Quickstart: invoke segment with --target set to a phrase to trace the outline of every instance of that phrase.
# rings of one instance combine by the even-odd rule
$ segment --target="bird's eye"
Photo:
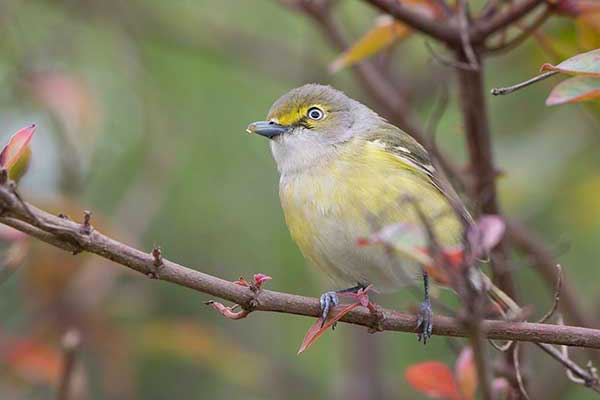
[[[323,111],[320,108],[316,107],[310,107],[312,108],[308,109],[307,114],[308,117],[313,120],[321,120],[324,116],[325,115]]]

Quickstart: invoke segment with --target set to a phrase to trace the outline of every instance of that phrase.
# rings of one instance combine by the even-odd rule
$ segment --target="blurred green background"
[[[264,118],[272,102],[289,89],[308,82],[329,83],[378,109],[347,69],[331,76],[326,67],[338,55],[309,18],[272,0],[82,1],[1,1],[0,5],[0,133],[5,140],[20,127],[37,122],[29,170],[21,183],[21,193],[35,205],[81,220],[83,209],[93,210],[93,225],[112,236],[148,251],[157,243],[167,258],[231,281],[260,271],[273,277],[267,288],[315,296],[329,288],[309,269],[290,238],[281,213],[277,193],[278,178],[267,141],[244,133],[247,123]],[[165,282],[153,281],[90,255],[71,256],[34,241],[26,241],[18,271],[0,285],[0,397],[8,399],[53,399],[61,335],[72,326],[83,334],[76,398],[86,399],[369,399],[422,399],[404,381],[403,370],[419,360],[439,359],[451,365],[462,342],[436,337],[424,348],[411,334],[388,333],[368,335],[364,329],[343,325],[327,334],[304,355],[295,355],[311,319],[259,312],[240,322],[226,320],[202,303],[209,297]],[[513,95],[488,99],[498,164],[504,173],[501,183],[502,202],[507,213],[538,229],[562,263],[588,313],[598,315],[600,212],[599,103],[549,108],[543,102],[553,83],[545,82]],[[416,36],[394,47],[390,74],[407,89],[407,102],[424,126],[444,85],[450,87],[450,105],[438,125],[439,144],[457,161],[465,160],[462,127],[452,70],[436,64],[425,49],[423,37]],[[514,52],[487,60],[486,88],[508,85],[533,76],[543,62],[556,62],[532,40]],[[522,304],[532,304],[540,315],[551,302],[551,296],[525,258],[516,258],[514,264]],[[358,1],[340,1],[333,16],[352,42],[372,26],[376,11]],[[556,17],[542,29],[561,54],[572,55],[583,50],[574,21]],[[584,399],[591,395],[559,375],[555,398]],[[377,299],[381,304],[405,310],[418,300],[408,291]],[[531,348],[528,371],[536,371],[550,360]],[[440,300],[455,305],[453,296],[442,292]]]

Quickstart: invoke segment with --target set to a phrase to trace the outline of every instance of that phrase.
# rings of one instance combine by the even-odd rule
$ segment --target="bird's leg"
[[[320,296],[320,300],[321,314],[322,324],[324,324],[327,318],[332,307],[334,307],[339,304],[339,296],[349,295],[350,294],[355,295],[361,291],[363,291],[368,287],[362,284],[358,284],[357,286],[352,287],[335,291],[330,291],[326,292]]]
[[[419,310],[417,316],[417,334],[418,340],[423,342],[425,344],[432,334],[432,318],[433,320],[432,312],[432,308],[429,296],[429,278],[427,272],[423,269],[424,296],[424,300],[420,305]]]

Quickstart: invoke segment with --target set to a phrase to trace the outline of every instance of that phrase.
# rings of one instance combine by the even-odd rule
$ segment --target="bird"
[[[423,281],[424,296],[417,315],[418,339],[426,343],[432,334],[432,308],[429,293],[429,274],[417,257],[412,257],[406,252],[396,252],[392,258],[386,246],[359,246],[358,241],[372,235],[376,227],[396,226],[419,227],[427,220],[431,233],[441,248],[460,248],[465,238],[465,223],[471,221],[470,215],[442,173],[435,167],[427,150],[410,135],[387,121],[370,108],[330,86],[312,83],[291,90],[274,102],[264,120],[249,124],[246,132],[268,138],[279,175],[279,196],[285,220],[292,238],[307,261],[330,278],[335,289],[323,293],[320,298],[322,320],[326,319],[332,307],[339,304],[339,294],[372,288],[376,292],[387,293]],[[428,249],[428,229],[413,229],[405,239],[412,248]]]

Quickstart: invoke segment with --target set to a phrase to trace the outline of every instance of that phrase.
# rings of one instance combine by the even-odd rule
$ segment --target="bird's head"
[[[289,172],[312,166],[317,162],[321,161],[334,153],[340,144],[348,141],[358,134],[364,133],[377,122],[381,120],[373,111],[360,103],[348,97],[343,93],[329,86],[314,84],[308,84],[290,91],[277,100],[272,106],[267,116],[267,120],[255,122],[249,125],[247,129],[248,133],[254,133],[271,139],[271,147],[280,172]]]

